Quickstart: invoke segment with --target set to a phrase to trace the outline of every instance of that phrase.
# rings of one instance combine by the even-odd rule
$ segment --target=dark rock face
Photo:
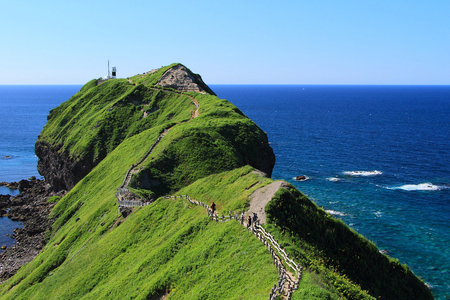
[[[275,165],[276,161],[275,155],[272,148],[270,146],[267,140],[265,142],[260,144],[260,153],[262,153],[263,158],[251,165],[256,167],[257,169],[266,173],[269,178],[271,177],[273,169]]]
[[[48,219],[49,214],[55,203],[46,201],[48,198],[55,195],[64,196],[62,192],[56,193],[52,192],[51,186],[44,181],[38,180],[33,180],[29,181],[23,180],[18,185],[22,187],[21,194],[13,197],[5,195],[0,198],[0,205],[5,208],[10,208],[6,215],[9,219],[23,221],[23,228],[16,228],[10,237],[16,239],[16,245],[8,248],[0,255],[0,282],[14,275],[19,268],[33,259],[45,245],[44,233],[50,228],[53,221]]]
[[[38,158],[38,163],[37,168],[39,173],[45,178],[55,191],[69,190],[74,187],[77,183],[93,169],[98,162],[87,159],[74,159],[69,156],[69,153],[63,151],[59,151],[61,147],[54,147],[43,141],[38,140],[35,145],[35,152]]]
[[[10,182],[12,183],[4,182],[0,182],[0,186],[4,186],[10,189],[18,189],[18,183],[16,182]]]

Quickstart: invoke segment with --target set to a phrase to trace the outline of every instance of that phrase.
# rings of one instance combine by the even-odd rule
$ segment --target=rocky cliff
[[[69,190],[75,186],[75,184],[88,174],[99,161],[90,159],[89,157],[78,158],[73,158],[68,151],[59,151],[62,145],[58,145],[54,146],[47,142],[38,140],[35,145],[35,152],[38,158],[38,163],[37,168],[39,173],[42,175],[55,191]]]

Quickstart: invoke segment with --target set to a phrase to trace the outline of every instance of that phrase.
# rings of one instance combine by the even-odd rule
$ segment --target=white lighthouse
[[[116,67],[114,66],[112,66],[111,74],[112,72],[111,76],[112,74],[111,78],[115,79],[116,77]]]

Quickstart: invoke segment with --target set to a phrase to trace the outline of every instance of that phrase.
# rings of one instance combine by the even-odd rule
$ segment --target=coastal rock
[[[48,182],[55,191],[60,191],[69,190],[72,188],[98,164],[99,160],[93,160],[86,157],[84,158],[72,158],[67,151],[60,151],[61,145],[54,147],[44,141],[38,140],[35,145],[35,152],[38,158],[38,163],[37,167],[38,171]]]
[[[14,233],[9,236],[16,240],[16,245],[6,248],[0,255],[0,280],[4,280],[14,275],[19,268],[33,259],[45,245],[44,234],[51,227],[52,221],[47,218],[55,203],[46,201],[48,198],[55,195],[63,196],[63,194],[51,192],[48,188],[46,182],[41,180],[34,180],[26,182],[21,180],[22,193],[13,197],[9,196],[6,208],[9,208],[7,215],[11,219],[23,221],[23,228],[15,228]],[[1,197],[0,199],[5,199],[5,197]]]
[[[0,182],[0,186],[4,186],[8,188],[13,190],[18,189],[18,183],[16,182],[10,182],[12,183],[4,182]]]
[[[11,203],[10,198],[12,196],[8,195],[0,195],[0,209],[3,209],[9,207],[10,203]]]
[[[20,180],[19,182],[18,189],[19,187],[19,191],[20,191],[30,188],[30,181],[26,180]]]
[[[306,176],[302,175],[298,176],[296,176],[295,179],[297,181],[302,181],[306,180]]]

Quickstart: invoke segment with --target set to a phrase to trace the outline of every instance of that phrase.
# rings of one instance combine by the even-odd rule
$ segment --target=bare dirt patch
[[[261,224],[266,224],[266,218],[265,207],[269,201],[273,198],[274,194],[281,188],[288,188],[288,183],[285,181],[276,181],[268,185],[258,189],[254,191],[250,197],[250,206],[249,211],[248,209],[249,214],[257,213],[259,220]]]
[[[205,85],[198,76],[196,76],[189,71],[185,66],[181,65],[176,65],[168,70],[162,75],[157,84],[158,86],[174,88],[175,89],[183,92],[192,91],[202,93],[207,93],[201,85]]]

